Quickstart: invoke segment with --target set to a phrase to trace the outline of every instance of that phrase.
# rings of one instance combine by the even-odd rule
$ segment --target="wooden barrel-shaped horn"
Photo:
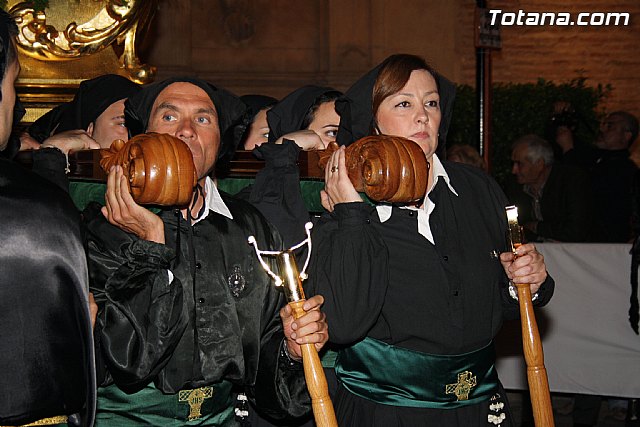
[[[417,201],[425,197],[427,187],[428,167],[426,156],[417,143],[402,137],[381,135],[363,137],[346,148],[345,154],[348,176],[357,191],[363,192],[373,201],[405,203]],[[320,157],[319,163],[321,168],[325,167],[329,157],[337,148],[337,144],[331,144]]]
[[[128,179],[129,188],[133,198],[139,204],[150,204],[168,206],[185,206],[190,202],[197,179],[195,168],[191,151],[185,143],[176,137],[167,134],[149,133],[135,136],[127,142],[120,140],[114,141],[108,150],[101,150],[100,166],[107,173],[114,164],[122,166],[124,174]]]

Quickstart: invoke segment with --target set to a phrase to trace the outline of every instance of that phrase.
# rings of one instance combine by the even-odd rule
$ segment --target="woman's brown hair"
[[[387,58],[382,65],[373,87],[372,96],[372,109],[374,120],[378,109],[383,100],[392,95],[400,91],[405,85],[409,79],[412,72],[416,70],[426,70],[432,75],[437,82],[435,70],[422,58],[416,55],[404,54],[396,54]]]

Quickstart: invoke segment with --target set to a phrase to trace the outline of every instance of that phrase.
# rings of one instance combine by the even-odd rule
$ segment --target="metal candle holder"
[[[307,238],[298,244],[281,251],[272,251],[260,250],[254,236],[249,236],[248,242],[254,246],[259,262],[270,277],[274,279],[276,286],[282,286],[288,302],[292,309],[295,320],[306,314],[303,308],[305,298],[301,282],[307,278],[306,270],[308,266],[312,250],[311,235],[312,223],[308,222],[305,226]],[[307,388],[311,397],[314,416],[317,427],[338,427],[332,403],[328,393],[327,381],[314,344],[303,344],[301,346],[304,370]],[[309,248],[302,272],[299,272],[295,258],[294,252],[305,245]],[[263,258],[265,256],[275,256],[278,264],[279,270],[283,278],[274,273]]]

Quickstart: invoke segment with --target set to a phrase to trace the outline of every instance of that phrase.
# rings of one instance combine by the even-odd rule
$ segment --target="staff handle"
[[[547,375],[546,369],[544,365],[544,356],[538,327],[533,307],[531,292],[528,284],[516,284],[521,318],[521,322],[523,346],[523,350],[527,368],[527,374],[534,419],[536,427],[554,427],[554,421]]]
[[[314,344],[301,344],[304,372],[308,390],[311,397],[314,417],[317,427],[337,427],[337,422],[332,402],[329,396],[327,382],[321,362]],[[305,299],[288,303],[293,311],[293,315],[296,320],[305,314],[303,307]]]

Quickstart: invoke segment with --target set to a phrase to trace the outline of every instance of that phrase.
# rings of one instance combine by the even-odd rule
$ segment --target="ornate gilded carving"
[[[152,81],[155,75],[155,67],[141,63],[136,55],[135,44],[136,32],[146,26],[154,15],[158,0],[106,0],[103,8],[89,20],[83,23],[70,22],[62,32],[47,23],[46,11],[36,11],[31,2],[22,2],[14,5],[10,10],[19,27],[18,45],[24,53],[36,59],[48,61],[65,61],[91,55],[113,44],[123,44],[124,52],[120,58],[120,62],[133,81],[144,84]]]

